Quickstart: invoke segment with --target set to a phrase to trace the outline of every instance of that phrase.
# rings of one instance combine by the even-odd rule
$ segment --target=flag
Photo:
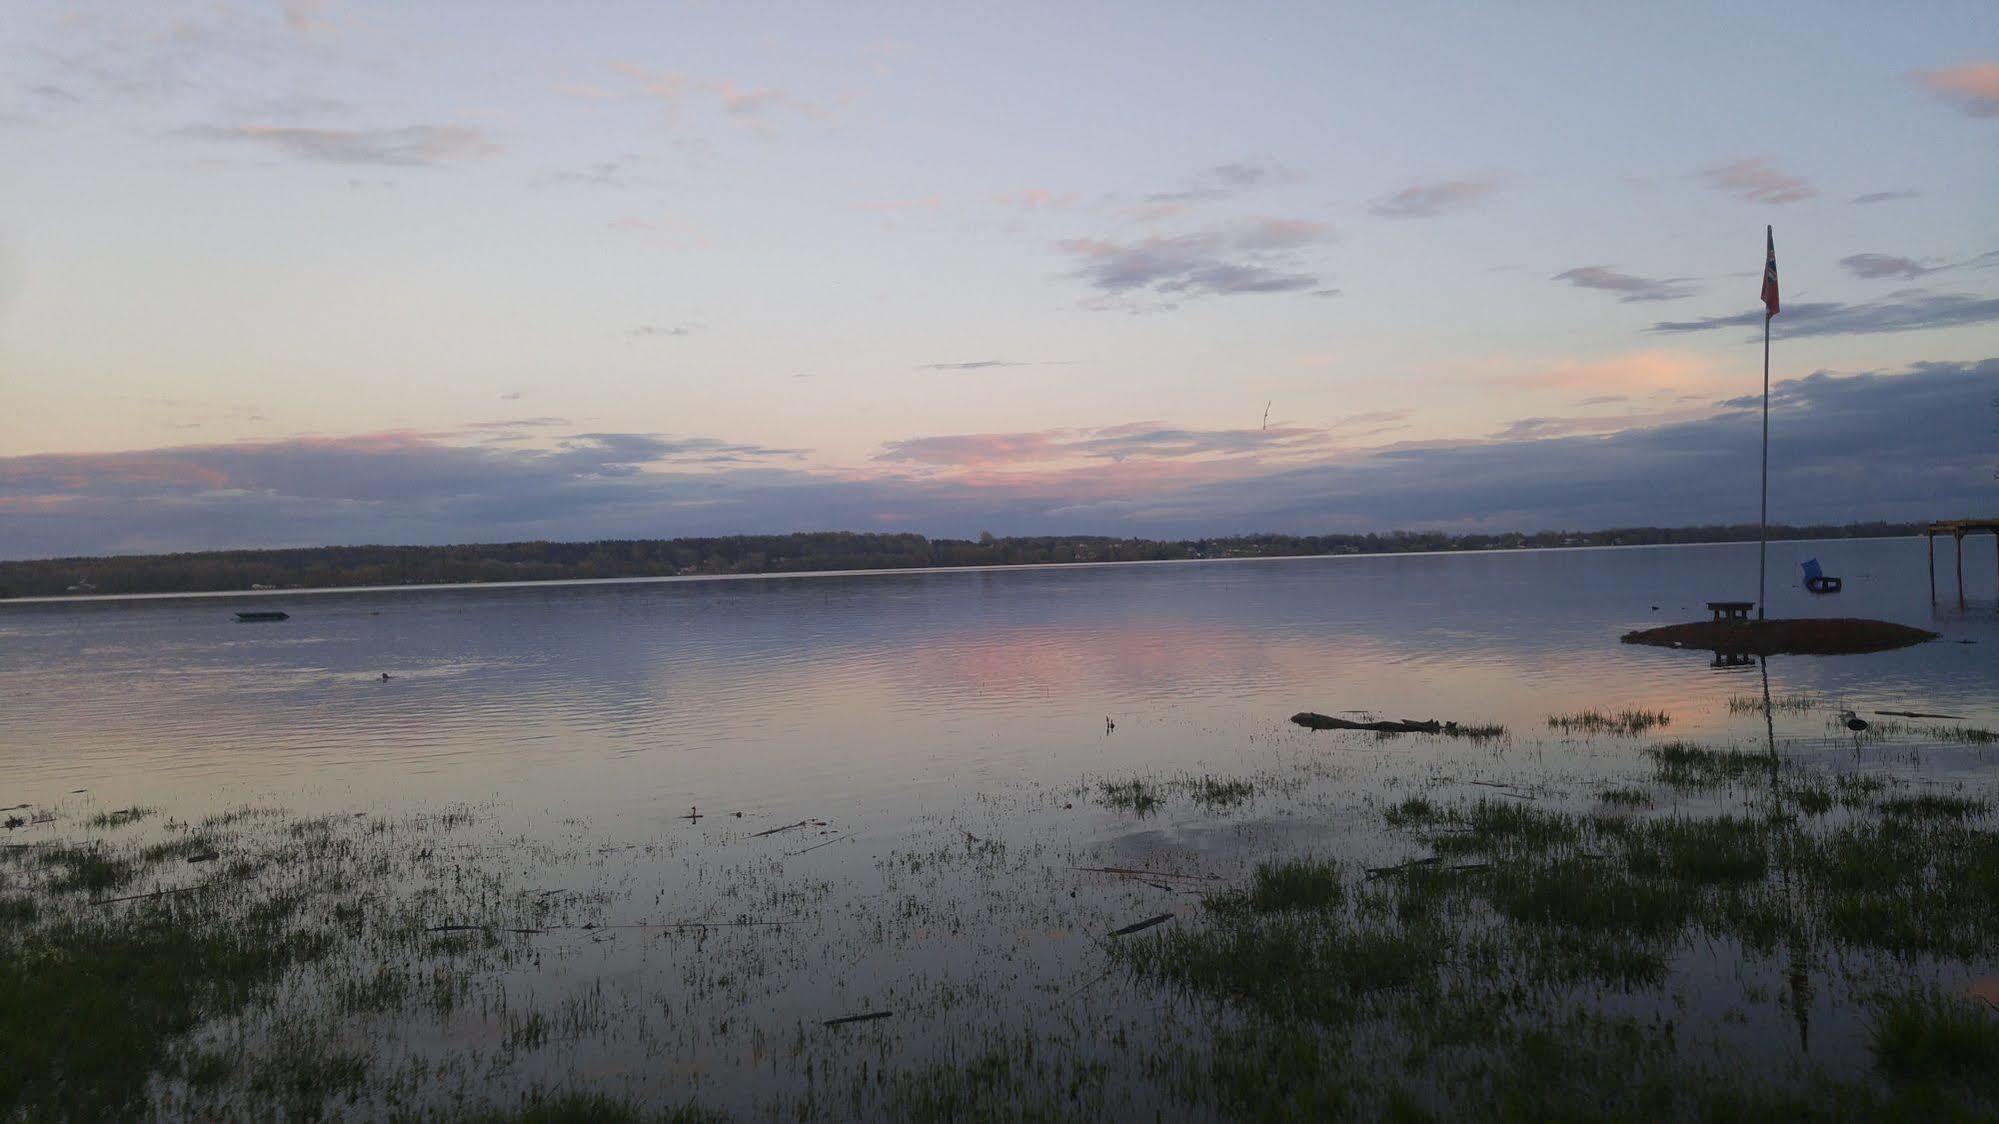
[[[1766,226],[1767,254],[1761,294],[1761,299],[1766,307],[1766,320],[1779,313],[1779,290],[1777,268],[1774,251],[1774,235],[1771,227]]]

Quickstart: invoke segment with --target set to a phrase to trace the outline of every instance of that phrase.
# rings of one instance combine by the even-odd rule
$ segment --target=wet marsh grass
[[[1547,721],[1548,727],[1564,734],[1606,734],[1622,736],[1636,736],[1670,724],[1671,718],[1668,713],[1640,708],[1628,708],[1620,711],[1610,712],[1589,709],[1569,714],[1551,715]]]
[[[1136,778],[1098,783],[1095,790],[1099,802],[1106,807],[1122,812],[1142,816],[1158,811],[1172,799],[1183,799],[1213,812],[1225,811],[1245,804],[1257,792],[1257,782],[1251,779],[1189,774],[1163,778]]]
[[[1177,823],[1093,821],[1137,839],[1198,832],[1248,839],[1233,852],[1189,850],[1143,864],[1163,881],[1075,873],[1124,860],[1006,829],[1023,805],[980,804],[973,818],[938,817],[877,861],[878,895],[785,875],[783,836],[750,860],[705,867],[699,903],[654,901],[645,918],[697,917],[724,927],[694,930],[603,924],[630,890],[545,876],[525,840],[469,835],[482,813],[457,807],[422,816],[296,817],[249,809],[192,824],[105,825],[0,854],[0,1050],[34,1063],[0,1068],[0,1117],[230,1117],[267,1104],[274,1115],[529,1120],[717,1119],[659,1082],[631,1094],[591,1076],[599,1044],[622,1043],[666,1067],[755,1038],[757,1066],[816,1074],[755,1110],[759,1119],[1104,1119],[1136,1091],[1165,1116],[1256,1118],[1717,1118],[1986,1112],[1999,1094],[1977,1067],[1992,1054],[1984,1009],[1908,986],[1921,966],[1999,958],[1999,842],[1979,792],[1915,791],[1875,774],[1818,772],[1765,755],[1675,742],[1648,748],[1632,777],[1581,777],[1567,797],[1551,784],[1516,795],[1449,797],[1446,771],[1358,805],[1389,847],[1369,870],[1317,835],[1253,834],[1283,777],[1200,774],[1090,779],[1024,803],[1047,818],[1079,791],[1121,813],[1172,809]],[[1740,951],[1742,988],[1788,955],[1844,1001],[1888,994],[1862,1040],[1880,1075],[1785,1086],[1755,1067],[1703,1069],[1712,1027],[1620,1013],[1675,1009],[1688,964],[1723,964]],[[836,996],[827,1014],[887,1008],[891,1019],[790,1035],[769,1012],[788,983],[868,955],[925,964],[877,993]],[[664,1013],[649,1022],[606,976],[562,974],[600,941],[627,942],[657,963],[638,1002]],[[457,1053],[410,1059],[374,1030],[406,1024],[447,1035]],[[1022,1030],[983,1022],[1017,988],[1062,1013]],[[1033,958],[1072,930],[1090,973],[1073,980]],[[869,941],[822,936],[821,911],[867,921]],[[52,1021],[88,1026],[122,1019],[116,1040],[47,1034]],[[646,842],[588,868],[620,872],[656,857]],[[89,1095],[34,1075],[104,1072]],[[1175,922],[1112,939],[1110,928],[1167,911]],[[206,888],[98,907],[104,895]],[[777,918],[799,928],[725,927]]]
[[[422,981],[449,981],[455,994],[520,951],[492,941],[469,942],[442,955],[423,931],[438,909],[522,910],[526,903],[507,900],[494,877],[443,857],[425,832],[399,829],[374,838],[351,816],[290,820],[259,814],[211,818],[198,830],[168,821],[163,838],[111,840],[87,833],[119,830],[141,816],[92,816],[75,821],[86,834],[8,850],[0,866],[0,1065],[0,1119],[72,1119],[236,1115],[227,1105],[258,1104],[289,1118],[312,1118],[380,1090],[386,1075],[372,1051],[341,1028],[355,1017],[422,1010],[435,999]],[[246,1017],[236,1041],[205,1045],[196,1039]],[[178,1109],[148,1104],[164,1090],[176,1090]],[[255,1024],[273,1019],[272,1030],[252,1033]]]
[[[95,895],[101,895],[122,889],[138,877],[142,868],[141,863],[92,845],[61,845],[40,850],[37,861],[55,875],[51,886],[57,893],[80,892]]]
[[[1768,701],[1770,710],[1777,713],[1797,714],[1827,707],[1831,705],[1824,697],[1810,692],[1795,692],[1772,697]],[[1732,715],[1760,714],[1764,712],[1766,700],[1762,695],[1732,695],[1727,701],[1727,709]]]
[[[1740,783],[1749,778],[1770,776],[1777,761],[1767,753],[1708,748],[1679,740],[1646,748],[1645,754],[1652,761],[1654,781],[1673,787],[1685,789],[1716,788]]]
[[[134,806],[129,808],[98,812],[84,820],[85,826],[99,829],[124,825],[138,822],[155,814],[157,809],[141,806]]]
[[[1880,1003],[1871,1022],[1870,1045],[1877,1067],[1890,1078],[1903,1082],[1970,1082],[1989,1089],[1999,1086],[1999,1011],[1982,1001],[1930,991],[1917,990],[1891,996]]]
[[[1196,778],[1189,778],[1184,785],[1184,790],[1190,799],[1199,804],[1213,808],[1233,807],[1249,799],[1255,789],[1251,782],[1239,779],[1225,779],[1204,775]]]
[[[1930,724],[1921,728],[1921,735],[1937,742],[1982,745],[1999,742],[1999,733],[1987,728],[1974,726],[1952,726],[1940,724]]]
[[[1100,800],[1106,807],[1142,816],[1155,810],[1163,803],[1163,795],[1158,786],[1142,780],[1132,780],[1119,782],[1104,782],[1099,789]]]
[[[1918,795],[1889,797],[1878,802],[1875,807],[1887,816],[1963,820],[1983,815],[1990,810],[1990,803],[1984,800],[1946,793],[1923,793]]]
[[[1470,1103],[1473,1116],[1507,1118],[1627,1113],[1658,1120],[1740,1112],[1844,1116],[1849,1105],[1869,1106],[1859,1114],[1980,1115],[1999,1095],[1999,1013],[1955,996],[1914,993],[1884,1002],[1869,1039],[1887,1088],[1823,1075],[1803,1090],[1762,1087],[1753,1072],[1719,1072],[1696,1084],[1678,1044],[1639,1023],[1587,1012],[1563,1019],[1557,997],[1576,987],[1643,994],[1666,984],[1676,956],[1712,940],[1733,941],[1756,957],[1813,947],[1866,956],[1979,958],[1999,955],[1999,837],[1981,826],[1985,801],[1943,794],[1877,799],[1879,778],[1837,777],[1810,781],[1825,812],[1840,795],[1861,800],[1850,819],[1806,829],[1795,816],[1745,815],[1607,817],[1488,798],[1446,805],[1421,794],[1381,807],[1388,827],[1430,845],[1431,856],[1357,876],[1324,859],[1264,862],[1242,889],[1210,897],[1205,924],[1115,946],[1112,953],[1138,977],[1251,1012],[1247,1029],[1218,1035],[1206,1065],[1206,1094],[1257,1117],[1276,1104],[1349,1119],[1407,1111],[1419,1118]],[[1665,759],[1705,783],[1769,774],[1769,762],[1683,748]],[[1575,1073],[1579,1056],[1625,1078],[1535,1085],[1533,1073]],[[1394,1044],[1389,1066],[1369,1065],[1359,1043],[1384,1032]],[[1482,1076],[1468,1103],[1437,1097],[1472,1072]],[[1625,1063],[1592,1052],[1609,1042],[1631,1054]]]
[[[1331,908],[1340,902],[1343,891],[1342,870],[1338,864],[1327,860],[1302,859],[1259,864],[1249,891],[1241,904],[1256,913],[1272,913],[1290,910],[1321,910]]]

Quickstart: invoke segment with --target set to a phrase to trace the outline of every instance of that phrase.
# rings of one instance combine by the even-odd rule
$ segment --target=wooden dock
[[[1926,529],[1926,540],[1928,545],[1931,601],[1935,604],[1936,594],[1934,547],[1935,539],[1940,535],[1952,535],[1955,544],[1956,580],[1959,608],[1965,607],[1963,572],[1963,540],[1967,535],[1990,534],[1995,537],[1995,546],[1999,546],[1999,518],[1950,520],[1931,522]]]

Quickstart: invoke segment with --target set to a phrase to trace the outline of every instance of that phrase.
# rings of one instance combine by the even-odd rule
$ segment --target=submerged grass
[[[55,876],[51,888],[58,893],[81,892],[95,895],[121,889],[137,878],[141,871],[141,864],[128,857],[88,845],[62,845],[41,850],[38,854],[40,863],[54,872]]]
[[[1666,983],[1675,953],[1699,940],[1731,939],[1760,957],[1829,945],[1892,955],[1991,956],[1999,953],[1999,839],[1966,824],[1983,803],[1933,796],[1857,808],[1855,818],[1806,831],[1794,818],[1734,815],[1607,818],[1497,799],[1445,805],[1416,794],[1381,809],[1386,823],[1431,844],[1434,855],[1359,875],[1323,859],[1265,861],[1241,890],[1211,897],[1204,923],[1114,944],[1111,954],[1141,979],[1218,1000],[1243,1014],[1180,1072],[1182,1096],[1228,1115],[1248,1118],[1725,1119],[1744,1118],[1973,1118],[1991,1110],[1999,1093],[1999,1013],[1955,999],[1924,995],[1884,1003],[1870,1033],[1885,1086],[1821,1077],[1801,1088],[1766,1085],[1755,1070],[1697,1074],[1668,1030],[1584,1008],[1561,1017],[1563,989],[1648,990]],[[1702,779],[1741,777],[1735,758],[1682,748],[1666,758]],[[1833,780],[1814,789],[1829,811],[1836,790],[1880,791],[1874,782]]]
[[[931,826],[945,843],[884,860],[885,894],[846,901],[767,880],[812,844],[760,846],[762,857],[712,880],[713,898],[609,916],[578,878],[521,882],[510,848],[460,832],[474,816],[281,818],[258,812],[198,825],[149,824],[153,839],[63,837],[5,851],[0,867],[0,1119],[172,1117],[387,1117],[538,1121],[714,1119],[648,1081],[620,1087],[581,1076],[607,1041],[681,1064],[659,1022],[689,1027],[679,1049],[742,1053],[804,1085],[756,1103],[758,1116],[810,1119],[1096,1119],[1129,1114],[1230,1119],[1975,1118],[1999,1106],[1999,1015],[1957,997],[1908,989],[1907,978],[1999,959],[1999,840],[1976,793],[1895,791],[1879,776],[1774,768],[1770,756],[1672,743],[1648,750],[1653,784],[1579,782],[1573,801],[1537,786],[1527,796],[1448,798],[1423,790],[1364,805],[1394,845],[1372,870],[1322,854],[1265,853],[1254,866],[1157,855],[1098,902],[1076,897],[1071,865],[1123,877],[1117,861],[1005,836],[1001,817]],[[1708,1070],[1714,1026],[1685,1016],[1690,962],[1700,988],[1740,987],[1758,1017],[1814,1006],[1807,987],[1828,988],[1836,1006],[1889,988],[1865,1031],[1877,1074],[1791,1080],[1754,1065]],[[866,955],[962,948],[1008,966],[981,981],[941,973],[873,995],[845,995],[829,1014],[883,1009],[885,1019],[823,1028],[812,1011],[791,1031],[754,1014],[840,951],[817,926],[841,909],[876,923]],[[1284,784],[1260,772],[1253,782],[1206,775],[1086,782],[1062,793],[1143,815],[1176,800],[1227,810]],[[645,927],[685,988],[630,999],[600,978],[535,999],[594,945]],[[1048,950],[1125,972],[1124,985],[1032,980],[1063,1012],[1020,1031],[999,999],[1019,990],[1024,956]],[[404,1024],[470,1027],[445,1055],[410,1059],[376,1031]],[[1096,932],[1165,912],[1174,921],[1118,938],[1054,944],[1054,933]],[[1184,837],[1278,839],[1259,821],[1193,824]],[[1654,809],[1658,788],[1744,788]],[[509,1079],[548,1068],[557,1082],[545,1092]],[[695,918],[716,928],[636,925],[637,918]],[[1127,822],[1116,830],[1149,841],[1178,834]],[[187,890],[99,906],[109,896]]]
[[[1769,701],[1771,711],[1786,713],[1802,713],[1830,705],[1823,697],[1809,692],[1799,692],[1772,697]],[[1732,714],[1760,714],[1764,712],[1765,700],[1761,694],[1731,696],[1727,702],[1727,709]]]
[[[127,808],[96,813],[83,821],[85,826],[98,829],[123,825],[140,821],[156,813],[157,809],[141,806],[135,806]]]
[[[1119,781],[1103,781],[1096,788],[1099,801],[1106,807],[1141,815],[1149,814],[1161,808],[1170,797],[1179,797],[1214,811],[1234,808],[1247,802],[1256,792],[1257,784],[1249,779],[1187,774],[1163,779],[1137,778]]]
[[[249,1103],[278,1119],[379,1113],[354,1107],[396,1077],[358,1040],[335,1029],[361,1013],[409,1012],[434,994],[405,986],[434,943],[423,934],[433,911],[474,903],[486,913],[510,908],[492,877],[403,832],[370,839],[351,817],[287,822],[244,817],[162,839],[69,839],[10,850],[0,872],[0,1059],[0,1119],[108,1119],[236,1116]],[[470,978],[506,958],[481,945],[431,961],[424,969],[432,981]],[[253,1011],[277,1023],[268,1034],[198,1042]],[[126,815],[95,824],[95,830],[119,829],[137,817]]]
[[[1270,913],[1291,910],[1323,910],[1336,906],[1342,898],[1342,873],[1338,863],[1322,860],[1305,859],[1259,864],[1246,900],[1247,908],[1259,913]]]
[[[1570,714],[1554,715],[1548,718],[1548,726],[1564,733],[1582,733],[1587,734],[1606,733],[1615,735],[1634,736],[1671,724],[1670,715],[1665,712],[1633,708],[1614,712],[1604,712],[1591,709]]]
[[[0,1051],[9,1061],[0,1071],[0,1115],[82,1119],[130,1116],[143,1101],[148,1074],[168,1058],[168,1044],[207,1016],[240,1008],[255,988],[273,980],[288,967],[326,953],[325,938],[293,927],[298,901],[279,896],[236,915],[197,903],[153,901],[126,908],[102,922],[72,909],[59,911],[31,930],[6,936],[0,961]],[[58,894],[70,892],[60,881],[53,886]]]
[[[1985,800],[1944,793],[1923,793],[1918,795],[1892,797],[1879,801],[1876,806],[1882,813],[1892,816],[1962,820],[1984,815],[1991,805]]]
[[[728,1118],[693,1105],[683,1105],[665,1109],[650,1109],[629,1099],[582,1091],[564,1091],[553,1093],[535,1092],[526,1097],[518,1106],[477,1110],[455,1117],[467,1124],[718,1124]]]
[[[1121,782],[1106,782],[1099,787],[1100,800],[1108,807],[1123,811],[1142,815],[1157,809],[1162,803],[1161,791],[1155,786],[1141,779]]]
[[[1254,787],[1250,781],[1235,779],[1224,779],[1205,775],[1186,780],[1181,787],[1194,802],[1211,807],[1229,807],[1243,803],[1253,794]]]
[[[1940,724],[1930,724],[1921,728],[1921,735],[1936,741],[1969,744],[1990,744],[1999,741],[1999,733],[1987,728],[1971,726],[1952,726]]]
[[[1989,1004],[1930,991],[1916,991],[1893,996],[1881,1003],[1873,1018],[1870,1043],[1877,1067],[1896,1081],[1967,1082],[1990,1089],[1999,1085],[1999,1014]]]
[[[1652,760],[1655,781],[1677,788],[1694,789],[1723,787],[1749,778],[1770,776],[1777,763],[1769,754],[1727,749],[1713,749],[1679,741],[1646,748],[1646,755]]]

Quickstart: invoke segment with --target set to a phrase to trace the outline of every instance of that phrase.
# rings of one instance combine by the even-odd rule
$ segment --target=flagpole
[[[1761,504],[1759,518],[1759,580],[1757,604],[1757,615],[1759,620],[1765,619],[1765,580],[1767,569],[1767,500],[1769,441],[1769,373],[1770,321],[1772,317],[1766,308],[1764,344]]]

